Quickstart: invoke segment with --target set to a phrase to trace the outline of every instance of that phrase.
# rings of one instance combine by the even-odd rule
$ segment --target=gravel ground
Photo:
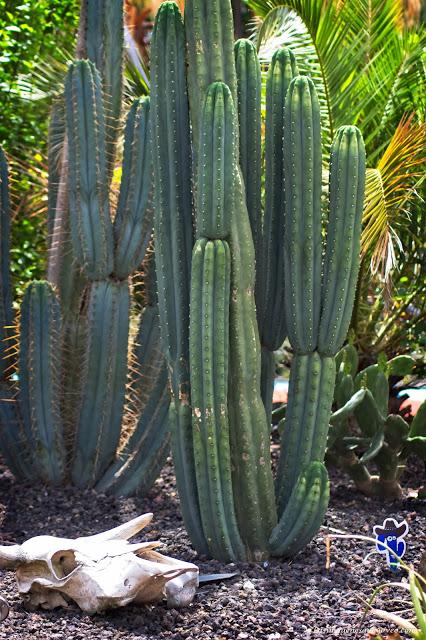
[[[48,612],[29,612],[24,609],[11,573],[1,573],[0,594],[10,602],[10,616],[0,624],[0,640],[94,640],[213,639],[284,640],[318,638],[330,640],[345,637],[353,639],[373,638],[373,629],[380,629],[384,638],[392,631],[389,626],[370,617],[362,623],[362,604],[376,586],[396,577],[386,569],[383,558],[375,554],[363,563],[363,559],[372,547],[355,540],[335,540],[332,545],[330,570],[325,569],[326,554],[324,536],[330,528],[354,534],[371,535],[373,526],[388,517],[406,518],[410,527],[407,543],[407,562],[417,564],[426,545],[426,501],[415,500],[407,488],[402,501],[385,505],[356,493],[346,478],[333,474],[332,497],[326,521],[316,539],[292,561],[274,560],[262,566],[248,565],[225,565],[199,557],[192,551],[180,517],[172,467],[169,462],[150,494],[146,499],[117,499],[71,488],[57,490],[18,485],[5,467],[0,467],[0,529],[3,542],[21,542],[35,535],[46,534],[69,537],[92,534],[112,527],[145,512],[154,511],[155,520],[144,534],[144,539],[160,539],[166,554],[197,563],[202,574],[236,571],[240,574],[230,581],[202,585],[193,604],[184,610],[168,610],[165,605],[121,608],[102,616],[85,616],[76,607]],[[425,473],[419,465],[405,479],[406,487],[418,487]],[[390,600],[397,594],[389,592],[375,603],[395,609]]]

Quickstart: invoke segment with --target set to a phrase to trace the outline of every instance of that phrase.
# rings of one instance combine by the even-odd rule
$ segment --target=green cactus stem
[[[66,78],[65,95],[67,121],[69,200],[71,233],[74,251],[79,263],[87,278],[91,280],[103,280],[113,271],[113,236],[109,208],[109,196],[105,140],[105,126],[101,82],[99,73],[91,62],[84,60],[72,63]]]
[[[347,126],[339,128],[332,146],[330,164],[330,210],[324,266],[324,274],[322,288],[322,299],[321,322],[319,331],[318,348],[324,355],[335,355],[345,340],[349,327],[352,312],[359,266],[361,228],[365,185],[365,149],[361,134],[356,127]]]
[[[10,219],[11,215],[10,210],[8,176],[8,167],[5,155],[0,146],[0,267],[1,271],[0,278],[0,380],[5,380],[8,376],[8,369],[13,368],[13,362],[10,357],[13,357],[12,326],[13,320],[12,297],[10,279],[9,258],[10,260]]]
[[[284,113],[285,100],[290,82],[298,73],[296,61],[292,52],[284,48],[275,53],[268,71],[266,91],[265,162],[265,211],[257,259],[256,282],[256,296],[257,314],[262,352],[262,373],[261,382],[262,398],[269,419],[271,414],[274,377],[275,371],[273,351],[280,348],[286,338],[284,259],[283,243],[285,235],[285,185],[283,189],[284,156],[289,151],[283,147]]]
[[[82,375],[84,392],[76,431],[75,454],[72,472],[73,482],[78,486],[93,486],[106,470],[113,460],[120,439],[121,423],[125,396],[127,367],[127,352],[129,325],[129,289],[127,281],[115,282],[109,280],[93,283],[91,287],[87,316],[87,351],[83,365]]]
[[[227,409],[229,348],[229,307],[231,258],[228,244],[220,239],[212,241],[202,238],[195,245],[193,253],[191,299],[190,356],[194,451],[197,485],[203,528],[212,556],[228,561],[243,557],[245,553],[236,522],[232,486],[228,413]]]
[[[261,193],[261,177],[262,163],[261,140],[261,73],[260,64],[254,44],[250,40],[242,39],[235,42],[235,61],[237,77],[239,137],[240,145],[240,165],[244,181],[247,206],[248,210],[255,248],[256,258],[258,257],[258,245],[261,233],[262,212]]]
[[[286,150],[284,158],[285,220],[286,230],[284,237],[285,298],[286,324],[291,345],[299,354],[306,354],[315,350],[317,345],[321,303],[321,197],[322,167],[320,109],[317,95],[312,81],[308,77],[300,76],[292,80],[287,92],[284,120],[284,146]]]
[[[311,354],[295,355],[292,365],[290,381],[288,402],[282,437],[282,449],[280,457],[278,474],[277,495],[279,514],[283,513],[294,487],[297,483],[301,470],[305,469],[313,461],[323,462],[325,453],[335,378],[335,367],[334,358],[321,356],[315,352]]]
[[[209,85],[217,81],[225,83],[230,89],[234,105],[237,105],[237,83],[234,56],[233,20],[231,3],[227,0],[211,0],[207,3],[203,0],[186,0],[185,7],[185,27],[188,50],[188,83],[194,146],[196,150],[200,134],[200,124],[203,102],[200,97],[204,96]]]
[[[183,22],[177,5],[173,2],[165,2],[160,6],[155,24],[151,48],[152,112],[153,145],[157,151],[154,157],[155,197],[155,213],[154,217],[158,294],[162,343],[171,374],[172,400],[170,410],[170,422],[172,433],[172,447],[177,481],[184,521],[194,545],[199,552],[205,553],[209,550],[203,532],[197,494],[192,435],[189,384],[189,313],[192,242],[192,202],[191,183],[192,179],[189,116],[185,69],[185,36]]]
[[[260,394],[260,349],[254,299],[254,246],[244,193],[243,180],[240,169],[235,166],[235,212],[232,217],[229,241],[231,253],[230,349],[228,404],[233,472],[234,496],[239,495],[236,504],[237,519],[241,535],[250,558],[259,559],[267,555],[267,544],[270,532],[276,523],[273,482],[269,454],[269,428]],[[235,65],[232,42],[233,36],[231,6],[229,0],[217,0],[207,5],[199,0],[192,0],[186,5],[185,23],[188,40],[188,82],[194,147],[198,145],[200,133],[201,108],[199,96],[204,94],[210,84],[219,81],[226,83],[230,89],[235,107],[238,103]],[[221,30],[214,28],[220,15]],[[196,46],[201,40],[204,47]]]
[[[64,102],[62,98],[57,98],[52,106],[49,122],[48,143],[48,208],[47,219],[49,244],[53,236],[58,199],[58,194],[61,176],[62,155],[65,137],[65,119]]]
[[[26,438],[29,448],[34,451],[33,462],[39,478],[48,483],[59,485],[65,480],[65,446],[60,411],[60,345],[61,323],[59,304],[51,287],[47,282],[34,282],[27,287],[21,307],[19,371],[20,389],[20,403]]]
[[[234,210],[233,200],[235,192],[235,169],[237,162],[236,135],[234,109],[230,92],[228,87],[222,83],[213,83],[208,89],[204,103],[202,116],[198,158],[197,185],[197,238],[206,237],[210,239],[226,238],[230,234],[231,220],[230,212]]]
[[[293,556],[307,545],[317,532],[319,524],[323,521],[329,500],[329,486],[328,475],[325,467],[322,463],[314,461],[308,465],[306,471],[301,473],[278,524],[272,532],[270,540],[271,554],[278,556]]]
[[[28,448],[28,443],[26,439],[21,418],[18,399],[15,392],[11,390],[3,384],[0,388],[0,450],[7,465],[15,477],[24,479],[28,481],[37,476],[37,471],[33,468],[32,456]]]
[[[284,145],[287,150],[284,163],[285,211],[286,228],[284,237],[286,320],[290,342],[295,351],[290,380],[288,405],[283,428],[281,453],[277,478],[278,511],[283,518],[302,475],[314,461],[322,464],[325,453],[336,372],[334,356],[344,340],[348,326],[345,321],[352,311],[358,265],[359,240],[365,175],[365,154],[361,136],[356,128],[346,127],[339,130],[332,144],[330,178],[330,209],[324,263],[322,270],[321,215],[321,136],[318,99],[312,81],[300,75],[292,80],[287,93],[284,120]],[[316,513],[317,519],[312,515],[311,532],[320,526],[325,507],[321,499],[321,508]],[[272,547],[278,546],[276,540],[271,540]],[[323,282],[321,287],[321,272],[324,271]]]
[[[140,267],[152,234],[152,161],[150,131],[150,99],[146,97],[135,101],[130,110],[127,119],[125,134],[122,176],[116,214],[114,222],[115,246],[115,261],[114,274],[120,279],[126,279],[136,268]]]

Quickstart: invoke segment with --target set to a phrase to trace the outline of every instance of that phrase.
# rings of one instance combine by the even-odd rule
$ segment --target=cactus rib
[[[136,268],[140,267],[152,234],[152,210],[151,197],[152,163],[149,116],[150,106],[149,97],[134,101],[127,118],[125,135],[122,176],[116,214],[114,222],[115,246],[115,259],[114,274],[120,279],[126,279]]]
[[[37,474],[43,481],[58,485],[63,482],[65,474],[65,445],[63,439],[63,430],[60,413],[60,369],[59,365],[61,322],[59,304],[51,287],[47,282],[34,282],[27,287],[21,307],[19,372],[20,386],[20,401],[24,426],[29,445],[38,455],[33,459]]]
[[[317,345],[320,313],[321,278],[321,182],[322,170],[320,112],[317,95],[312,81],[304,76],[298,76],[291,81],[286,97],[284,127],[284,147],[286,151],[284,159],[285,217],[286,231],[284,238],[285,293],[286,324],[291,345],[300,353],[308,353],[314,351]]]
[[[84,390],[76,432],[75,453],[72,472],[74,483],[78,486],[93,486],[112,461],[119,441],[126,383],[128,334],[129,328],[129,289],[127,281],[118,283],[106,280],[92,284],[89,298],[87,330],[88,334],[86,359],[83,372]]]
[[[73,246],[77,258],[86,276],[92,280],[104,280],[113,270],[113,242],[112,227],[109,210],[108,182],[105,155],[105,128],[100,77],[98,72],[91,62],[84,60],[75,62],[70,66],[67,76],[65,89],[67,125],[70,223]]]
[[[232,487],[228,414],[227,410],[228,380],[229,320],[230,273],[231,261],[228,243],[221,240],[209,241],[204,238],[197,241],[193,253],[191,303],[190,354],[191,388],[195,466],[197,477],[197,486],[203,526],[210,550],[215,557],[228,561],[244,557],[244,548],[240,538],[235,516]]]

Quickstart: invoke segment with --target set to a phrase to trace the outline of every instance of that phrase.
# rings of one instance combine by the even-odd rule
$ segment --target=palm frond
[[[397,230],[407,219],[407,208],[411,200],[417,197],[417,188],[424,177],[424,165],[426,161],[425,146],[426,124],[418,124],[412,115],[402,118],[387,148],[375,168],[367,170],[365,206],[363,219],[364,225],[361,244],[362,255],[371,254],[371,269],[374,274],[380,272],[385,282],[389,280],[391,272],[396,267],[396,256],[401,247]]]
[[[360,35],[351,34],[351,23],[347,16],[345,7],[341,8],[335,0],[324,2],[320,0],[288,0],[284,2],[276,0],[248,0],[248,5],[259,12],[260,20],[254,37],[262,60],[266,62],[270,60],[275,50],[283,46],[289,46],[296,56],[300,71],[313,79],[318,92],[322,115],[322,121],[328,143],[332,139],[335,129],[342,124],[342,100],[349,91],[349,86],[353,81],[353,71],[360,62],[363,54]]]

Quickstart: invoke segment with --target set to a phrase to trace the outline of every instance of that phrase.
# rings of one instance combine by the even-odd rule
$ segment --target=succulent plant
[[[347,472],[358,489],[367,495],[373,495],[392,500],[401,496],[402,492],[399,480],[408,456],[415,454],[426,462],[426,401],[420,406],[410,425],[400,414],[388,414],[389,396],[389,376],[393,375],[404,376],[409,374],[416,363],[410,356],[398,356],[388,362],[383,354],[377,364],[371,365],[358,373],[358,357],[355,347],[349,343],[337,355],[337,372],[334,398],[336,409],[329,420],[331,425],[328,438],[327,460]],[[371,474],[369,468],[371,464],[375,465],[378,474]]]

